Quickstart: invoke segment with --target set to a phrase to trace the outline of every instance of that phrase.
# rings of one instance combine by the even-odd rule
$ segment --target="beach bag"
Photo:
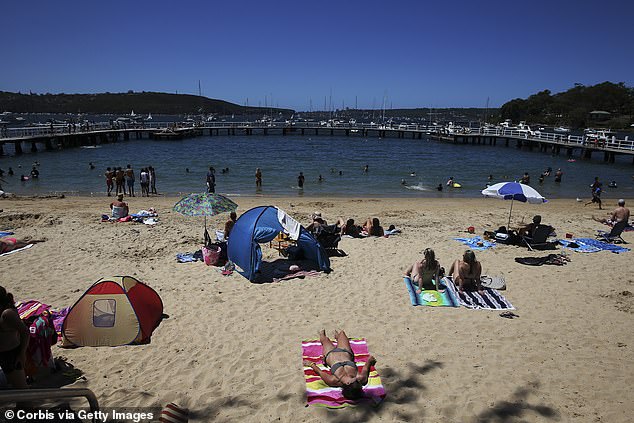
[[[217,266],[220,260],[221,250],[219,246],[213,244],[207,247],[203,246],[202,249],[203,259],[206,265],[211,266],[209,265]]]

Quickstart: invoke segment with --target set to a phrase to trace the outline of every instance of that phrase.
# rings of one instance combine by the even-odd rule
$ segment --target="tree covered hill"
[[[510,119],[514,122],[520,121],[535,122],[552,125],[566,125],[579,128],[602,125],[614,128],[623,128],[628,126],[632,123],[634,115],[634,88],[628,87],[623,83],[604,82],[593,86],[587,86],[580,84],[575,84],[573,88],[561,93],[553,94],[548,90],[544,90],[525,99],[514,99],[504,104],[500,110],[501,119]],[[598,111],[602,113],[590,113]]]
[[[25,94],[0,91],[0,111],[9,111],[17,113],[81,113],[104,114],[128,114],[133,109],[135,113],[142,114],[152,113],[157,114],[191,114],[210,113],[223,115],[238,114],[266,114],[270,112],[289,114],[294,112],[290,109],[247,107],[228,102],[195,95],[152,92],[107,93],[91,94]]]

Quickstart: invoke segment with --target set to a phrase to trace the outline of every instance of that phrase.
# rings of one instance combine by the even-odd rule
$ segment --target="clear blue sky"
[[[504,1],[296,1],[62,1],[4,2],[0,15],[0,35],[2,42],[0,69],[0,90],[45,93],[70,93],[142,91],[159,91],[197,94],[200,79],[204,96],[242,104],[259,105],[269,104],[303,110],[324,108],[324,98],[332,95],[333,108],[354,107],[356,95],[359,108],[380,107],[386,97],[386,107],[484,107],[489,96],[491,107],[546,89],[559,93],[578,83],[589,85],[605,81],[634,83],[634,1],[542,0],[528,2]]]

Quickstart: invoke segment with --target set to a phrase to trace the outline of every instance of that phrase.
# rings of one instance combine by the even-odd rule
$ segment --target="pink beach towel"
[[[308,405],[324,406],[330,408],[342,408],[350,406],[356,406],[362,403],[368,403],[377,407],[382,402],[386,395],[386,391],[374,366],[372,366],[368,379],[368,382],[363,389],[365,396],[359,400],[349,400],[344,397],[340,388],[332,387],[328,386],[319,376],[316,372],[309,367],[304,367],[304,374],[306,383],[307,399]],[[330,370],[323,365],[322,346],[319,340],[302,341],[302,352],[303,360],[314,362],[323,370],[329,372]],[[355,362],[360,373],[370,355],[365,338],[350,338],[350,344],[355,356]]]

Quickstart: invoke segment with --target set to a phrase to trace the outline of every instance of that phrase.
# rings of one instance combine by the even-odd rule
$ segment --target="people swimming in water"
[[[439,192],[443,190],[443,187],[441,183],[440,182],[436,188]]]
[[[406,183],[405,179],[401,179],[401,182],[400,182],[402,186],[406,186],[407,185],[407,181]]]
[[[608,186],[608,187],[613,188],[617,188],[617,184],[615,180],[614,180],[612,181],[611,181],[609,185]]]
[[[414,177],[416,176],[416,172],[415,171],[411,171],[413,172],[410,172],[410,177]]]
[[[455,177],[451,176],[450,177],[446,183],[447,186],[453,186],[454,184],[454,178]]]

